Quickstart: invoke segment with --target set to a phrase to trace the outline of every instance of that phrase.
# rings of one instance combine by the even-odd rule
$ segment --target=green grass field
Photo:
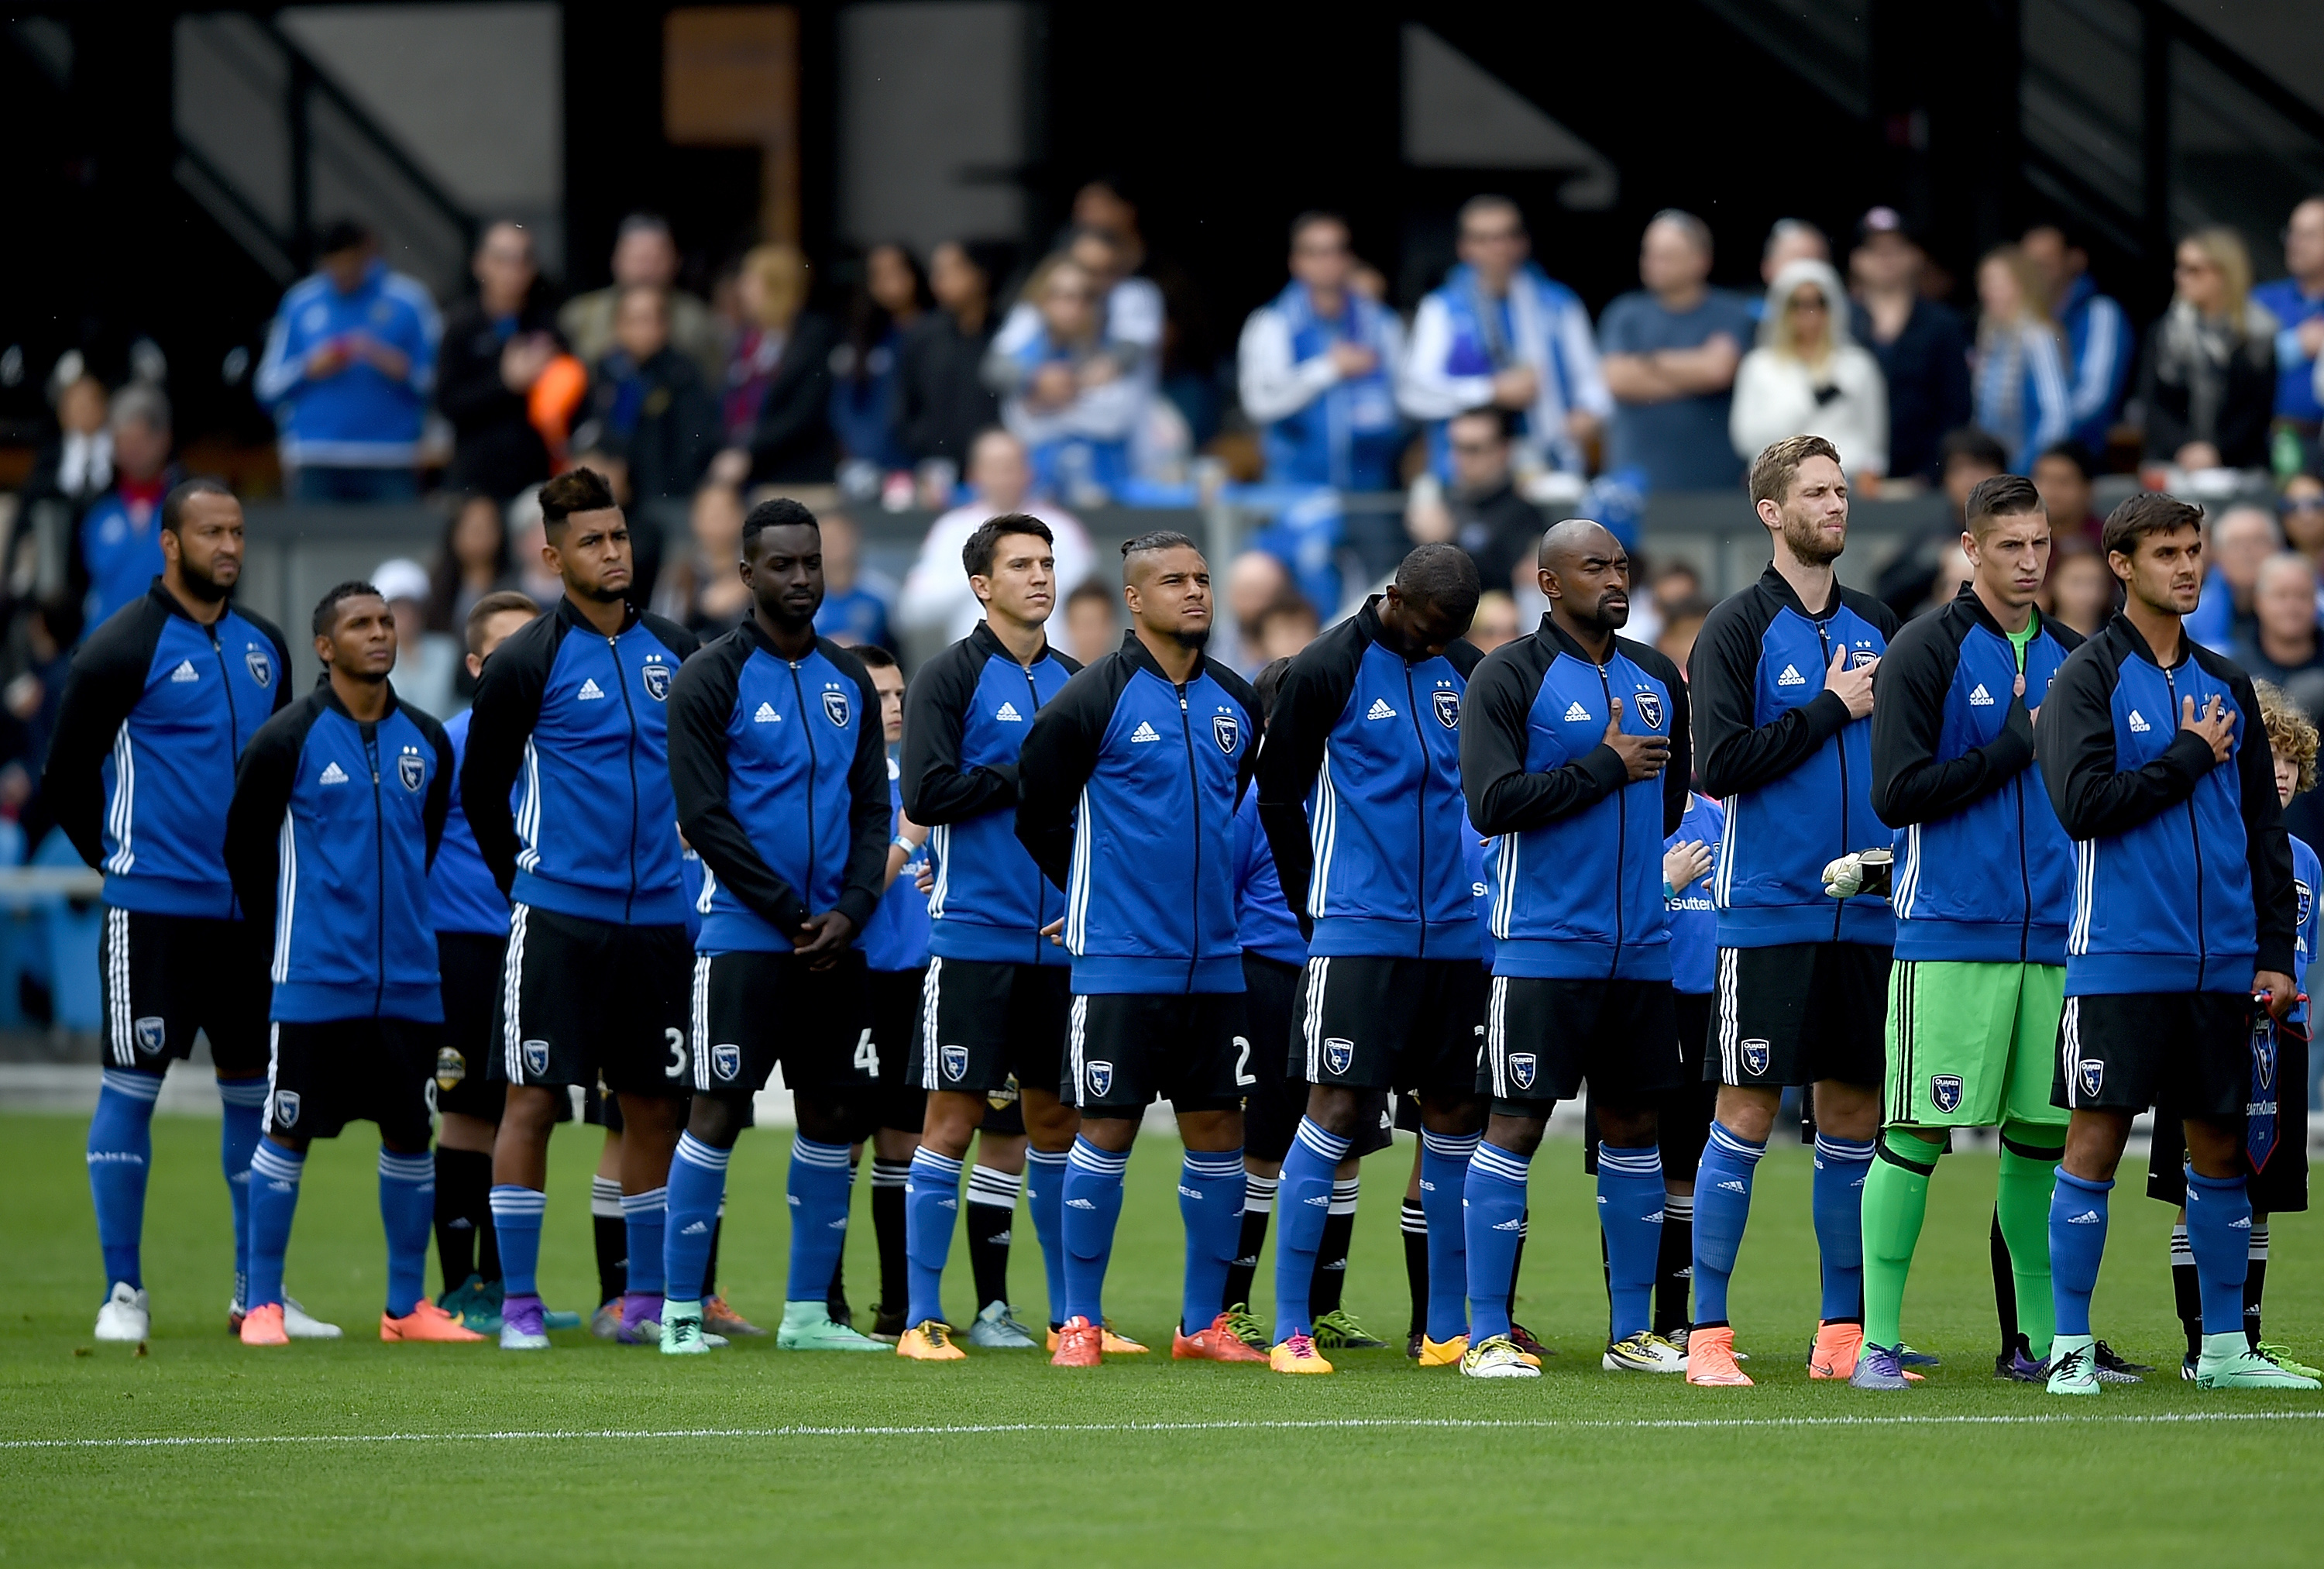
[[[373,1334],[385,1276],[368,1138],[315,1146],[290,1260],[290,1290],[349,1332],[343,1343],[248,1352],[224,1333],[232,1275],[215,1122],[158,1119],[145,1272],[156,1309],[149,1355],[88,1338],[101,1283],[77,1118],[0,1116],[11,1331],[0,1343],[0,1558],[69,1564],[698,1564],[955,1561],[992,1564],[1894,1562],[2112,1565],[2229,1556],[2239,1565],[2316,1563],[2324,1398],[2203,1395],[2179,1381],[2165,1247],[2170,1216],[2126,1167],[2098,1306],[2101,1333],[2163,1376],[2069,1409],[2034,1388],[1995,1384],[1986,1233],[1994,1163],[1957,1155],[1939,1176],[1906,1329],[1950,1364],[1912,1395],[1877,1397],[1804,1379],[1816,1298],[1804,1152],[1783,1148],[1764,1164],[1733,1308],[1757,1389],[1713,1390],[1598,1371],[1604,1314],[1592,1206],[1574,1144],[1550,1144],[1538,1160],[1519,1315],[1559,1351],[1538,1382],[1480,1384],[1413,1368],[1397,1351],[1347,1356],[1330,1380],[1167,1361],[1180,1246],[1167,1142],[1148,1140],[1133,1166],[1108,1304],[1117,1324],[1163,1351],[1069,1374],[1036,1353],[988,1353],[935,1369],[881,1357],[778,1353],[767,1340],[684,1362],[567,1334],[550,1354],[515,1357],[489,1347],[383,1346]],[[782,1133],[749,1136],[733,1162],[721,1288],[761,1322],[779,1315],[785,1242]],[[1396,1211],[1410,1155],[1403,1147],[1371,1160],[1347,1297],[1367,1324],[1400,1343],[1406,1306]],[[595,1131],[558,1132],[542,1284],[552,1304],[586,1308],[594,1286],[586,1207]],[[2299,1215],[2275,1222],[2270,1330],[2310,1352],[2324,1344],[2324,1226]],[[871,1229],[860,1185],[849,1282],[860,1307],[876,1289]],[[1044,1293],[1027,1220],[1012,1282],[1030,1320]],[[967,1306],[966,1264],[958,1247],[947,1302]]]

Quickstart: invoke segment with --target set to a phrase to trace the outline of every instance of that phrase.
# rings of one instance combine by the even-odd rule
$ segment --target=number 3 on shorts
[[[665,1038],[669,1056],[665,1070],[666,1077],[674,1079],[685,1076],[687,1071],[687,1062],[685,1033],[675,1028],[665,1028]]]
[[[880,1073],[879,1057],[872,1030],[866,1027],[861,1034],[853,1053],[853,1066],[869,1077],[876,1079]]]

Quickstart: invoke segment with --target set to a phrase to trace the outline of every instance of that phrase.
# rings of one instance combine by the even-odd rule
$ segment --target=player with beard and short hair
[[[161,572],[148,592],[96,628],[70,662],[46,765],[42,792],[75,850],[105,876],[99,959],[105,1016],[103,1080],[88,1140],[88,1166],[108,1288],[94,1329],[99,1342],[143,1342],[150,1333],[150,1309],[142,1272],[142,1227],[152,1152],[151,1119],[168,1065],[189,1055],[198,1031],[208,1038],[224,1111],[220,1157],[234,1211],[235,1288],[228,1328],[238,1331],[245,1298],[249,1163],[261,1134],[267,1057],[265,932],[245,919],[225,863],[222,786],[252,736],[289,701],[289,651],[280,629],[232,602],[244,559],[242,506],[219,482],[196,478],[171,489],[160,508]],[[301,1338],[336,1338],[340,1332],[284,1300],[289,1333]]]
[[[629,604],[633,571],[630,528],[604,476],[580,466],[543,485],[544,565],[559,575],[566,591],[557,606],[503,641],[480,677],[458,786],[480,854],[513,906],[502,1025],[508,1099],[495,1141],[492,1212],[503,1265],[503,1349],[538,1350],[549,1346],[536,1283],[550,1131],[567,1089],[598,1081],[617,1096],[622,1117],[622,1184],[629,1276],[616,1339],[633,1344],[658,1343],[668,1173],[692,1081],[688,1049],[687,900],[667,758],[667,702],[678,668],[697,645],[692,632]]]
[[[796,501],[778,498],[754,507],[742,526],[741,574],[752,597],[751,617],[686,664],[670,694],[669,772],[678,826],[706,868],[693,982],[693,1105],[671,1168],[660,1343],[665,1354],[704,1353],[701,1281],[731,1155],[750,1103],[779,1061],[798,1112],[787,1188],[791,1229],[788,1284],[779,1348],[879,1352],[887,1347],[832,1320],[827,1297],[848,1224],[851,1145],[869,1131],[879,1079],[870,1044],[866,955],[853,944],[877,909],[886,873],[892,823],[880,696],[859,658],[813,630],[825,595],[821,533],[814,514]]]
[[[1067,896],[1058,931],[1072,959],[1073,999],[1065,1077],[1082,1115],[1062,1188],[1066,1303],[1054,1366],[1095,1366],[1103,1360],[1102,1291],[1122,1199],[1123,1176],[1146,1105],[1157,1097],[1172,1101],[1185,1149],[1177,1184],[1187,1258],[1174,1356],[1240,1363],[1266,1360],[1237,1336],[1220,1304],[1243,1211],[1242,1098],[1256,1080],[1244,1062],[1242,973],[1232,874],[1232,815],[1258,752],[1259,704],[1246,681],[1204,653],[1212,627],[1211,579],[1204,556],[1185,534],[1157,531],[1124,541],[1124,597],[1134,624],[1120,648],[1074,677],[1036,717],[1020,753],[1016,834],[1051,883]]]
[[[1892,834],[1871,809],[1873,673],[1900,623],[1878,599],[1840,585],[1831,567],[1847,544],[1848,486],[1838,451],[1823,438],[1800,435],[1771,445],[1751,465],[1748,494],[1773,543],[1773,561],[1757,583],[1723,601],[1706,620],[1691,657],[1699,780],[1727,811],[1716,873],[1720,957],[1706,1075],[1722,1085],[1697,1181],[1694,1212],[1695,1324],[1688,1338],[1687,1379],[1692,1385],[1749,1385],[1735,1361],[1727,1290],[1748,1214],[1753,1171],[1765,1151],[1784,1087],[1812,1084],[1817,1129],[1812,1213],[1822,1265],[1821,1321],[1808,1361],[1812,1380],[1850,1377],[1862,1339],[1861,1192],[1877,1132],[1892,926],[1883,875]],[[1879,846],[1868,873],[1858,855]]]

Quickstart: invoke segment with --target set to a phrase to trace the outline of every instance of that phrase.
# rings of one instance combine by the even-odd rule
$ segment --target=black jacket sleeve
[[[510,799],[532,730],[538,721],[546,682],[558,644],[558,612],[552,609],[503,642],[485,662],[475,694],[467,744],[460,773],[460,791],[464,808],[481,855],[504,896],[512,891],[520,845]]]
[[[749,650],[738,634],[731,634],[681,666],[669,697],[669,761],[679,830],[713,873],[751,909],[785,935],[795,934],[809,913],[799,892],[768,866],[728,804],[726,729],[735,704],[739,672]],[[866,716],[878,712],[875,694]],[[472,728],[470,755],[475,744]]]
[[[289,675],[291,669],[291,653],[286,636],[279,626],[265,618],[236,605],[235,613],[260,631],[272,644],[277,655],[277,678],[272,683],[272,703],[270,714],[279,714],[293,701]]]
[[[426,845],[425,863],[431,869],[441,843],[449,811],[454,771],[457,760],[444,727],[432,716],[417,710],[406,710],[433,748],[438,761],[423,807]]]
[[[1621,789],[1628,780],[1628,769],[1613,748],[1602,743],[1562,767],[1545,772],[1527,772],[1525,766],[1526,716],[1546,670],[1546,655],[1536,643],[1521,641],[1489,655],[1474,672],[1463,701],[1461,729],[1461,772],[1471,823],[1480,834],[1494,836],[1531,830],[1586,809]]]
[[[1346,623],[1312,642],[1294,660],[1286,673],[1268,718],[1257,764],[1258,813],[1277,867],[1284,900],[1310,937],[1313,924],[1305,912],[1314,857],[1305,803],[1323,763],[1330,733],[1349,701],[1367,642]]]
[[[880,696],[862,661],[839,645],[825,641],[822,645],[825,656],[857,682],[861,706],[857,751],[850,770],[852,847],[842,891],[835,906],[859,933],[867,925],[884,891],[887,852],[891,836],[890,805],[883,726],[876,721],[881,711]]]
[[[1071,876],[1074,812],[1082,789],[1094,771],[1102,737],[1130,669],[1127,660],[1116,654],[1096,663],[1073,678],[1036,716],[1020,753],[1015,834],[1047,878],[1063,892]]]
[[[70,661],[43,774],[42,792],[67,836],[88,866],[99,868],[104,855],[102,828],[106,808],[102,769],[123,725],[140,699],[167,613],[148,599],[135,616],[116,616],[99,627]],[[275,685],[278,695],[288,689],[288,659]]]
[[[2243,713],[2238,724],[2238,784],[2255,919],[2257,968],[2295,977],[2294,959],[2298,920],[2297,894],[2290,847],[2273,775],[2273,756],[2250,677],[2236,671],[2229,687]]]
[[[228,808],[224,852],[227,871],[245,920],[254,924],[251,929],[272,933],[279,863],[279,836],[290,801],[299,756],[323,700],[318,696],[302,700],[295,710],[278,714],[257,732],[239,760],[233,795]]]
[[[1705,794],[1722,798],[1756,790],[1794,771],[1851,721],[1845,704],[1828,690],[1765,725],[1754,725],[1760,628],[1748,613],[1756,595],[1738,595],[1716,608],[1704,625],[1688,663],[1703,709],[1698,719],[1697,771]]]
[[[1959,662],[1959,646],[1946,612],[1914,623],[1889,650],[1876,671],[1872,740],[1874,809],[1885,824],[1895,829],[1950,817],[1999,788],[2034,761],[2034,725],[2022,697],[2011,695],[2003,730],[1987,744],[1941,763],[1932,761],[1942,728],[1946,697]]]
[[[957,823],[1016,805],[1019,764],[998,764],[963,769],[959,756],[966,714],[975,689],[980,664],[972,645],[955,644],[933,660],[910,683],[906,697],[906,718],[899,765],[899,782],[905,811],[914,823],[926,826]]]
[[[1245,792],[1254,783],[1263,748],[1264,717],[1255,689],[1237,672],[1218,661],[1206,659],[1204,667],[1212,678],[1224,688],[1244,711],[1243,731],[1248,739],[1238,763],[1234,800],[1238,808]]]
[[[1642,669],[1662,680],[1671,695],[1667,733],[1670,743],[1670,761],[1663,775],[1665,818],[1662,831],[1665,837],[1676,831],[1687,809],[1691,791],[1692,715],[1690,689],[1674,663],[1655,648],[1622,640],[1622,652]]]
[[[2055,811],[2071,838],[2085,840],[2122,835],[2188,798],[2215,763],[2210,747],[2190,732],[2181,730],[2160,756],[2140,769],[2117,771],[2111,702],[2115,665],[2109,661],[2109,644],[2101,639],[2070,657],[2052,681],[2035,736],[2036,752]]]

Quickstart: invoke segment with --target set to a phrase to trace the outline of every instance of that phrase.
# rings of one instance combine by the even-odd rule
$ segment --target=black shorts
[[[1258,1082],[1250,1064],[1253,1048],[1243,1029],[1245,998],[1241,992],[1171,993],[1103,993],[1073,997],[1061,1097],[1078,1106],[1085,1117],[1136,1117],[1154,1099],[1168,1099],[1176,1113],[1240,1109],[1244,1096]]]
[[[497,1123],[505,1107],[505,1080],[501,1020],[508,938],[486,934],[438,931],[437,940],[445,1020],[433,1074],[435,1111],[481,1118]]]
[[[2061,1020],[2057,1063],[2052,1078],[2052,1103],[2058,1107],[2135,1112],[2166,1103],[2179,1118],[2241,1119],[2249,1076],[2251,998],[2239,992],[2096,994],[2067,997]]]
[[[377,1124],[383,1140],[413,1152],[427,1148],[430,1134],[429,1092],[442,1026],[397,1019],[355,1019],[319,1022],[281,1022],[272,1025],[265,1132],[302,1139],[334,1138],[349,1121],[368,1121]]]
[[[613,1093],[678,1098],[692,1093],[687,1030],[691,946],[683,927],[632,927],[577,918],[519,903],[515,906],[504,974],[504,999],[514,1003],[503,1023],[503,1073],[511,1083],[540,1087],[600,1084]]]
[[[1828,1080],[1877,1089],[1884,1076],[1890,948],[1857,943],[1828,942],[1718,950],[1717,983],[1704,1076],[1710,1083],[1773,1089]]]
[[[1712,994],[1673,992],[1673,1005],[1681,1064],[1681,1084],[1651,1098],[1657,1115],[1657,1136],[1665,1179],[1693,1181],[1715,1112],[1718,1084],[1705,1081],[1702,1069],[1706,1048]],[[1582,1167],[1586,1174],[1595,1176],[1600,1131],[1586,1095]]]
[[[1246,950],[1242,957],[1246,985],[1246,1034],[1251,1044],[1248,1070],[1259,1082],[1249,1087],[1245,1105],[1244,1152],[1264,1161],[1278,1162],[1286,1156],[1307,1103],[1308,1083],[1296,1071],[1302,1047],[1293,1025],[1306,973],[1302,966]],[[1360,1158],[1393,1144],[1394,1130],[1385,1090],[1367,1092],[1349,1155]]]
[[[1305,1082],[1356,1089],[1412,1091],[1427,1099],[1466,1100],[1475,1089],[1484,1016],[1484,971],[1473,959],[1437,960],[1348,955],[1312,957],[1306,966],[1297,1006],[1293,1072]]]
[[[879,1126],[919,1136],[925,1123],[925,1093],[913,1071],[914,1039],[921,1004],[924,974],[923,970],[867,972],[870,1029],[879,1084],[877,1114]]]
[[[2247,1149],[2244,1164],[2250,1203],[2255,1211],[2269,1214],[2301,1213],[2308,1209],[2308,1164],[2307,1145],[2310,1044],[2306,1037],[2288,1026],[2278,1029],[2277,1058],[2273,1085],[2277,1118],[2277,1140],[2263,1168],[2251,1171]],[[2183,1204],[2185,1149],[2183,1118],[2166,1103],[2156,1107],[2146,1188],[2148,1196],[2176,1206]],[[2266,1090],[2255,1088],[2253,1099],[2264,1098]]]
[[[862,952],[848,949],[829,969],[816,970],[793,953],[740,951],[698,956],[693,971],[693,1093],[745,1101],[766,1084],[778,1063],[792,1094],[853,1101],[863,1113],[872,1111],[879,1075],[869,1014],[868,972]]]
[[[227,1078],[255,1077],[265,1071],[269,1058],[269,933],[263,924],[152,914],[106,906],[100,937],[100,968],[106,1066],[159,1074],[190,1053],[198,1032],[208,1036],[217,1075]]]
[[[1069,968],[933,957],[927,967],[911,1065],[915,1080],[923,1090],[991,1094],[1027,1084],[1047,1085],[1058,1083],[1071,1000]]]
[[[1668,981],[1578,980],[1495,976],[1490,983],[1485,1053],[1476,1075],[1477,1093],[1492,1096],[1495,1113],[1528,1118],[1547,1116],[1552,1103],[1576,1096],[1584,1083],[1615,1103],[1648,1104],[1657,1094],[1676,1087],[1681,1066]]]

